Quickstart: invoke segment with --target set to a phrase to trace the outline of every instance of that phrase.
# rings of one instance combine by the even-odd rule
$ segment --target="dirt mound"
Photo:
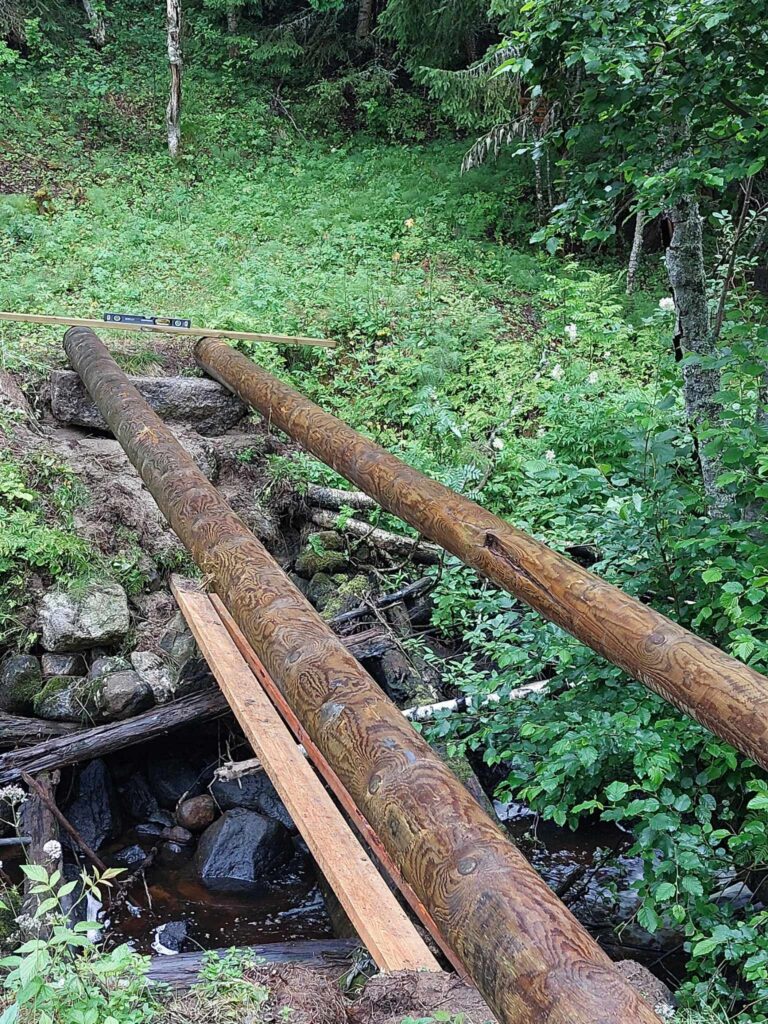
[[[462,1017],[464,1024],[483,1024],[496,1021],[489,1008],[478,992],[453,975],[443,973],[401,971],[378,975],[369,981],[361,998],[347,1010],[350,1024],[399,1024],[407,1017],[418,1019],[433,1016],[436,1011]]]

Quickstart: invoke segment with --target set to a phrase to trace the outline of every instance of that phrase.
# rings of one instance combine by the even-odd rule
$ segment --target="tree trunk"
[[[171,77],[169,102],[166,113],[166,121],[169,153],[174,158],[178,156],[180,145],[180,126],[182,91],[182,71],[183,67],[181,43],[181,0],[167,0],[167,46]]]
[[[231,36],[236,36],[239,28],[240,12],[239,6],[234,5],[227,8],[226,15],[227,33]],[[240,48],[237,42],[234,40],[229,43],[228,50],[228,54],[231,60],[238,57],[240,53]]]
[[[87,16],[92,43],[98,49],[102,49],[106,43],[106,22],[103,14],[99,11],[97,6],[90,0],[83,0],[83,6]]]
[[[360,43],[370,35],[373,12],[374,0],[359,0],[357,24],[356,29],[356,38]]]
[[[636,212],[636,219],[632,246],[628,263],[626,289],[626,295],[632,294],[635,288],[636,280],[643,249],[643,234],[646,220],[645,213],[642,209],[638,208]]]
[[[732,500],[716,483],[722,467],[719,458],[708,453],[706,439],[702,443],[700,436],[703,429],[718,424],[721,408],[714,395],[720,390],[721,371],[705,364],[717,354],[716,341],[710,321],[704,265],[702,225],[698,204],[692,197],[684,197],[669,212],[673,234],[665,259],[676,310],[676,341],[683,355],[683,393],[688,424],[694,438],[708,510],[712,516],[722,516]]]

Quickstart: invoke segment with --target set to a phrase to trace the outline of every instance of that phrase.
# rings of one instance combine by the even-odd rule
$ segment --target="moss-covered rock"
[[[297,573],[306,578],[311,579],[318,573],[333,573],[345,568],[348,563],[348,559],[341,536],[333,531],[325,530],[313,533],[308,537],[305,545],[296,560],[295,566]]]
[[[334,581],[337,585],[335,592],[325,605],[322,611],[323,618],[329,619],[358,607],[371,592],[371,584],[369,578],[362,573],[352,577],[338,576],[334,577]]]
[[[307,598],[317,610],[322,612],[328,603],[332,599],[336,592],[338,585],[336,581],[329,575],[322,572],[317,572],[311,579],[306,589],[306,594]]]
[[[66,676],[55,676],[50,679],[35,697],[33,703],[34,714],[47,720],[89,723],[95,720],[98,714],[98,698],[99,681],[82,677]]]
[[[29,714],[32,708],[33,699],[42,687],[42,672],[39,660],[35,656],[19,654],[10,656],[4,660],[0,669],[0,710],[16,714]]]

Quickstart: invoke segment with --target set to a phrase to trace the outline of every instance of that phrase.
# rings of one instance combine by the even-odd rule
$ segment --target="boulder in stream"
[[[49,590],[43,598],[39,611],[39,621],[42,634],[42,644],[46,651],[56,653],[81,651],[97,645],[111,645],[121,642],[129,630],[129,616],[126,592],[117,582],[91,583],[81,591],[74,592],[60,589]]]
[[[118,834],[120,826],[119,815],[111,778],[105,763],[99,758],[87,764],[77,776],[72,800],[65,806],[64,813],[70,822],[92,849],[98,850],[106,840]]]
[[[263,771],[256,771],[236,779],[215,781],[211,787],[211,794],[218,805],[224,810],[240,808],[258,812],[268,817],[276,819],[288,829],[295,831],[295,826],[285,806],[281,800],[268,775]]]
[[[213,822],[217,814],[215,800],[208,794],[202,794],[183,801],[176,810],[176,820],[180,826],[192,833],[202,832]]]
[[[199,842],[196,858],[197,873],[202,884],[212,891],[233,892],[257,891],[262,888],[275,868],[285,863],[293,853],[293,847],[287,829],[277,821],[243,808],[237,808],[226,812],[204,832]]]

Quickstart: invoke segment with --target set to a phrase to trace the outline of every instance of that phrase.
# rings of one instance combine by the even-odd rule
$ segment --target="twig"
[[[739,219],[735,233],[716,313],[713,330],[713,338],[717,339],[720,334],[724,320],[726,300],[731,287],[731,282],[735,264],[737,252],[743,231],[753,188],[754,176],[749,176],[744,191],[744,197]]]
[[[50,799],[44,789],[29,773],[22,771],[21,776],[26,785],[34,791],[38,797],[54,816],[62,827],[77,844],[86,856],[102,874],[107,870],[107,866],[90,847],[79,833],[58,808],[54,801]]]

